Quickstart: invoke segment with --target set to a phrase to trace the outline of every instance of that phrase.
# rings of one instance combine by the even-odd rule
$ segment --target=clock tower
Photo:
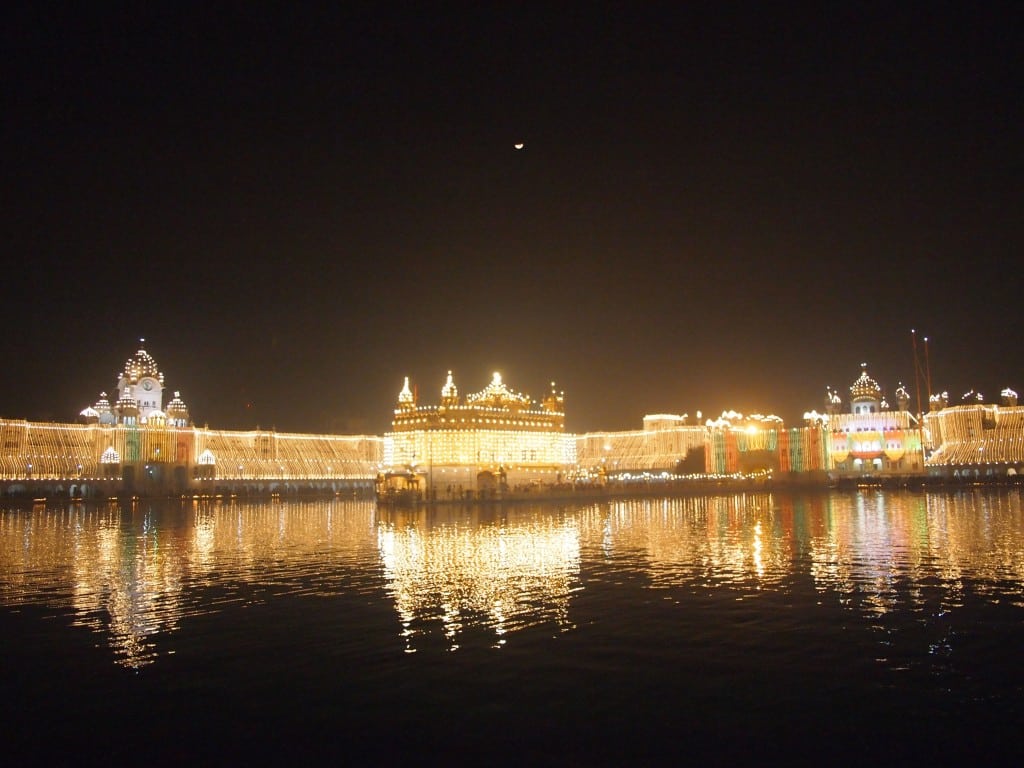
[[[163,393],[165,388],[164,375],[159,369],[155,361],[144,348],[144,339],[140,339],[140,348],[126,363],[116,385],[116,396],[113,403],[108,400],[106,392],[102,393],[96,404],[81,411],[79,415],[84,422],[111,426],[115,424],[187,427],[191,424],[190,413],[179,392],[165,405],[163,401]]]

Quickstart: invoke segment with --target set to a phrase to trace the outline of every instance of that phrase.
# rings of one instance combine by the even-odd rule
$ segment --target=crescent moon
[[[516,150],[520,150],[524,148],[524,144],[522,143],[517,143],[513,146]]]

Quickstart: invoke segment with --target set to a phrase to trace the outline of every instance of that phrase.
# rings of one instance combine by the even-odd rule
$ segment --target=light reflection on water
[[[581,598],[614,614],[619,603],[645,595],[677,604],[691,598],[801,607],[797,621],[813,621],[812,605],[835,604],[878,634],[878,660],[899,669],[898,636],[915,622],[932,622],[978,602],[1024,608],[1024,523],[1019,490],[951,493],[762,494],[601,502],[584,505],[441,506],[411,510],[379,510],[370,502],[139,502],[129,507],[77,505],[0,510],[0,607],[42,606],[105,639],[119,664],[137,668],[159,660],[163,638],[182,632],[185,619],[273,601],[355,595],[394,609],[394,635],[407,653],[435,638],[453,651],[482,636],[488,646],[503,647],[529,628],[559,633],[586,632],[576,615]],[[937,629],[928,636],[929,652],[942,657],[956,640]],[[766,613],[751,621],[775,621]]]
[[[457,650],[459,633],[468,624],[484,624],[493,630],[501,646],[507,633],[551,622],[561,631],[572,628],[569,612],[571,594],[579,585],[580,551],[578,520],[558,514],[517,514],[520,510],[513,508],[496,519],[481,518],[480,508],[442,507],[428,509],[382,511],[377,539],[389,589],[402,623],[407,652],[416,650],[413,640],[418,633],[428,632],[431,624],[439,621],[452,650]]]

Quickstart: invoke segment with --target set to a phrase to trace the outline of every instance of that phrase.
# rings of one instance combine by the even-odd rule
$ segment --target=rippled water
[[[446,506],[417,510],[381,510],[367,502],[137,502],[128,506],[48,506],[0,510],[0,624],[7,691],[0,719],[9,726],[8,741],[41,759],[74,753],[84,762],[142,758],[153,764],[207,758],[230,762],[350,759],[565,764],[611,764],[690,759],[726,764],[804,758],[832,762],[969,759],[1001,762],[1021,753],[1016,732],[1024,722],[1024,515],[1018,490],[947,493],[764,494],[565,505]]]

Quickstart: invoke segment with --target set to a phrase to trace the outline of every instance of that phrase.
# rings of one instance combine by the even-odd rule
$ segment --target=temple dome
[[[144,377],[149,376],[161,380],[163,379],[156,362],[152,357],[144,348],[144,339],[141,339],[138,351],[126,362],[123,374],[124,378],[133,383]]]
[[[490,384],[481,391],[470,395],[466,399],[470,405],[481,405],[487,407],[529,407],[532,402],[531,398],[524,394],[512,391],[503,383],[501,373],[495,372]]]
[[[865,399],[876,400],[880,399],[882,390],[878,382],[869,376],[866,371],[866,364],[862,364],[862,370],[860,375],[856,381],[850,386],[851,399],[855,401]]]

